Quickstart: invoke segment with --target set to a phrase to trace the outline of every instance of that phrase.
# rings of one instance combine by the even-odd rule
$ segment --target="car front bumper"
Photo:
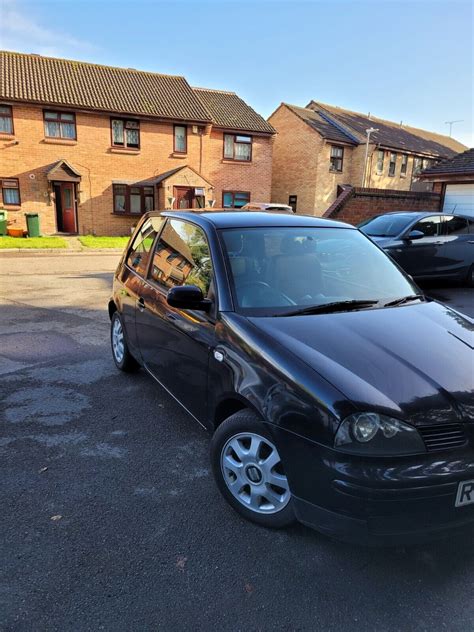
[[[364,458],[341,453],[273,426],[272,431],[281,454],[292,492],[296,515],[299,521],[337,539],[369,545],[395,545],[415,543],[450,536],[456,532],[474,534],[474,504],[456,508],[456,499],[460,482],[474,480],[474,449],[470,446],[457,450],[406,457],[386,458]]]

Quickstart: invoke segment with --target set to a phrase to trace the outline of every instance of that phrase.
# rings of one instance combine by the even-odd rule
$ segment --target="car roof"
[[[157,211],[149,213],[150,216],[157,215],[188,220],[192,219],[196,223],[202,225],[213,225],[217,228],[262,227],[268,226],[283,227],[289,227],[293,226],[297,227],[348,228],[357,230],[354,226],[345,223],[307,215],[284,214],[276,212],[240,211],[224,211],[192,210],[182,211],[173,211],[171,210],[159,212]]]
[[[396,215],[399,216],[403,216],[415,218],[421,218],[436,215],[445,215],[449,216],[453,215],[467,218],[468,216],[464,215],[461,213],[446,213],[442,211],[438,211],[434,210],[435,211],[394,211],[385,213],[381,213],[370,218],[370,219],[374,219],[379,217]]]

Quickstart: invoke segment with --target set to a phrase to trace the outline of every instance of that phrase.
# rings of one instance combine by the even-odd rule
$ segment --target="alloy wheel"
[[[291,496],[287,479],[284,473],[280,457],[276,448],[269,440],[260,435],[248,432],[250,433],[240,433],[230,438],[226,443],[221,453],[221,468],[224,480],[230,492],[243,506],[257,513],[266,514],[274,514],[284,509],[290,500]]]
[[[125,349],[124,342],[124,338],[122,325],[119,318],[115,318],[112,328],[112,346],[114,355],[117,362],[121,363],[124,357]]]

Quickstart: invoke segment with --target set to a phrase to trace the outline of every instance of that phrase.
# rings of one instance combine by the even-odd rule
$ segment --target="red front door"
[[[176,209],[189,209],[194,207],[194,201],[195,197],[194,192],[194,188],[188,187],[174,187],[175,198],[174,207]]]
[[[69,233],[77,233],[75,203],[74,187],[76,186],[72,183],[60,183],[60,189],[61,193],[62,227],[63,231]]]

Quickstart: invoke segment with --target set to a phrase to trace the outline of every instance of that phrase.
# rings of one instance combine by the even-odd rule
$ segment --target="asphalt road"
[[[474,542],[453,540],[406,549],[373,550],[338,543],[300,526],[276,533],[245,522],[227,506],[218,493],[209,471],[207,435],[143,372],[125,376],[115,370],[109,350],[106,304],[117,255],[29,255],[0,257],[0,387],[3,401],[0,440],[0,630],[4,632],[196,630],[316,630],[465,631],[474,629]],[[448,303],[474,316],[474,292],[457,287],[431,290]]]

